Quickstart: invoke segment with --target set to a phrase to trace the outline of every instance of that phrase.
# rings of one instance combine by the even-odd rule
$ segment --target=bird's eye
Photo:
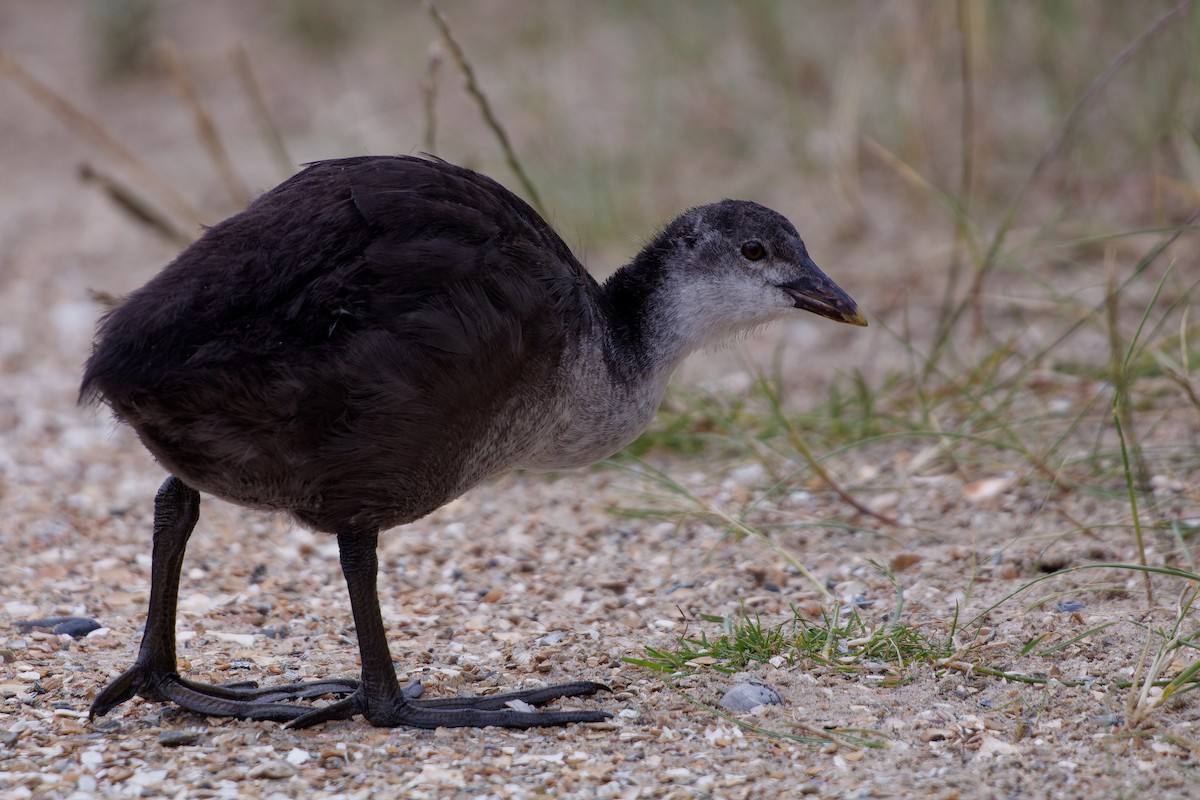
[[[751,240],[744,243],[741,247],[740,251],[743,257],[751,261],[759,261],[767,254],[764,246],[760,242]]]

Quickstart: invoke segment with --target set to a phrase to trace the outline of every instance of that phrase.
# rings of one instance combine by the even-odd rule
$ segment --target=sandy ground
[[[164,474],[129,433],[74,398],[99,306],[88,290],[122,293],[142,283],[175,252],[75,178],[80,161],[124,169],[9,82],[0,86],[0,544],[0,791],[7,797],[798,797],[1185,797],[1197,794],[1197,709],[1190,693],[1169,703],[1136,730],[1128,730],[1128,691],[1109,684],[1132,676],[1146,636],[1143,626],[1170,626],[1178,584],[1158,583],[1160,607],[1147,608],[1140,575],[1068,574],[1000,607],[956,645],[975,645],[966,662],[1050,681],[1027,685],[944,665],[906,667],[901,686],[884,686],[877,671],[842,672],[799,662],[755,667],[786,702],[740,715],[749,725],[800,737],[820,737],[823,729],[859,729],[887,744],[879,749],[762,736],[699,705],[716,703],[735,678],[706,670],[672,682],[624,660],[688,635],[721,633],[698,616],[756,612],[766,624],[819,616],[823,597],[764,544],[689,518],[680,524],[613,515],[611,507],[643,508],[648,484],[609,466],[561,476],[508,475],[381,540],[381,601],[398,670],[437,695],[510,689],[578,678],[608,682],[614,693],[580,702],[615,714],[611,722],[556,730],[375,730],[355,720],[297,732],[272,724],[207,719],[137,700],[92,723],[85,714],[95,691],[132,661],[147,598],[151,499]],[[944,639],[957,607],[967,620],[1035,577],[1078,564],[1136,560],[1119,483],[1105,493],[1059,492],[1014,478],[1004,460],[974,464],[969,475],[937,468],[919,442],[892,441],[836,458],[829,465],[899,526],[856,516],[811,482],[759,505],[755,521],[778,525],[776,540],[875,625],[886,619],[895,592],[869,561],[892,565],[905,591],[905,622]],[[181,671],[199,679],[279,681],[356,673],[355,639],[332,539],[207,498],[184,570],[179,622]],[[433,31],[416,11],[341,60],[311,61],[268,34],[270,20],[230,3],[203,14],[176,9],[163,20],[210,96],[249,184],[262,189],[276,180],[228,70],[223,47],[241,30],[299,160],[359,151],[418,151],[421,125],[400,111],[420,106],[417,78]],[[93,77],[83,16],[72,3],[50,2],[0,6],[0,46],[90,112],[215,218],[234,208],[194,139],[188,114],[163,78],[104,84]],[[747,386],[744,358],[766,364],[782,344],[792,404],[819,402],[833,377],[856,367],[881,376],[905,357],[880,325],[862,332],[805,319],[773,330],[736,349],[697,357],[680,376],[683,385]],[[935,281],[919,265],[949,248],[948,230],[932,235],[892,208],[876,226],[854,238],[820,227],[808,241],[818,261],[886,327],[903,328],[906,302]],[[1158,481],[1146,513],[1153,520],[1200,520],[1195,410],[1166,406],[1145,436]],[[691,459],[652,452],[648,457],[709,504],[736,514],[774,482],[755,459]],[[709,199],[710,179],[680,177],[644,202],[649,221],[615,241],[583,242],[572,206],[567,241],[584,245],[596,270],[609,270],[678,205]],[[447,155],[509,178],[462,98],[443,101]],[[770,182],[761,194],[799,218],[820,219],[827,177],[806,191]],[[17,620],[58,615],[93,617],[104,627],[82,639],[16,628]],[[1053,376],[1049,391],[1069,421],[1098,388],[1092,379]],[[1155,530],[1148,538],[1150,563],[1185,564],[1171,536]],[[1034,637],[1053,645],[1108,621],[1116,623],[1048,657],[1021,653]],[[556,61],[544,54],[507,65],[518,74],[555,74]],[[479,30],[516,24],[475,8]],[[517,137],[537,138],[528,114],[513,113]],[[614,97],[620,92],[607,83],[578,113]],[[865,210],[892,202],[865,189]],[[482,59],[500,46],[480,35]],[[554,76],[551,91],[566,92],[569,77]],[[1095,428],[1077,431],[1084,448]]]

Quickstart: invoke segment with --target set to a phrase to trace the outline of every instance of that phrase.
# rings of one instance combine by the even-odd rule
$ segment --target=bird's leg
[[[419,728],[496,726],[514,728],[561,725],[577,722],[598,722],[612,717],[605,711],[518,711],[506,705],[514,700],[537,706],[563,697],[588,695],[608,688],[599,683],[577,682],[527,691],[487,697],[459,697],[419,701],[406,696],[396,680],[377,596],[377,532],[351,531],[338,536],[341,566],[346,579],[358,638],[362,665],[362,676],[358,686],[350,696],[293,719],[288,726],[298,728],[361,714],[373,725],[380,727],[410,726]]]
[[[349,588],[363,663],[363,685],[352,679],[330,679],[259,688],[251,684],[210,685],[183,679],[176,671],[175,624],[180,575],[187,542],[198,518],[200,494],[173,475],[164,482],[155,499],[150,598],[144,635],[134,665],[110,683],[93,701],[89,716],[101,716],[137,694],[151,701],[169,700],[188,710],[210,716],[287,721],[297,728],[361,713],[377,726],[453,727],[494,725],[519,728],[602,720],[611,716],[603,712],[524,712],[509,710],[507,704],[516,700],[535,706],[565,697],[591,694],[606,687],[597,683],[580,682],[485,697],[454,697],[420,701],[421,685],[415,682],[401,689],[394,674],[376,594],[377,533],[338,536],[342,563]],[[325,696],[349,696],[323,707],[311,708],[277,701]]]
[[[176,672],[175,624],[181,568],[188,540],[198,518],[200,494],[174,475],[163,483],[156,496],[152,552],[150,596],[145,630],[135,663],[98,694],[90,709],[90,717],[102,716],[116,706],[137,695],[153,701],[171,700],[187,709],[208,715],[263,719],[288,720],[307,712],[308,708],[271,702],[282,699],[348,693],[355,688],[357,681],[343,679],[260,689],[245,685],[213,686],[183,679]]]
[[[161,682],[175,674],[176,659],[174,627],[181,567],[188,540],[198,518],[199,508],[199,493],[172,475],[161,486],[155,498],[150,595],[146,624],[138,655],[134,665],[109,684],[95,699],[90,710],[91,717],[100,716],[137,694],[151,700],[165,700],[159,689]]]

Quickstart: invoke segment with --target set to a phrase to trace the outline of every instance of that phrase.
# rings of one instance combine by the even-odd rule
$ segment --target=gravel
[[[166,797],[183,798],[628,798],[1184,796],[1195,788],[1197,717],[1193,692],[1174,698],[1151,716],[1150,727],[1127,731],[1129,690],[1104,687],[1131,677],[1149,628],[1169,628],[1174,610],[1146,609],[1139,576],[1063,574],[1047,593],[1078,593],[1040,606],[1024,596],[989,613],[982,628],[959,631],[983,665],[1045,680],[1033,685],[965,672],[954,663],[910,666],[899,685],[883,685],[871,675],[788,661],[750,665],[751,693],[783,702],[714,714],[732,679],[711,670],[670,680],[625,660],[674,645],[678,636],[721,635],[703,616],[754,613],[768,626],[801,616],[818,623],[825,599],[762,541],[735,538],[693,516],[682,521],[613,515],[609,509],[667,505],[647,483],[616,469],[504,477],[381,539],[380,597],[401,679],[422,681],[427,696],[504,691],[578,678],[606,682],[614,693],[575,701],[615,713],[606,723],[534,731],[373,729],[356,719],[296,732],[271,723],[207,719],[135,698],[97,721],[86,715],[96,691],[132,663],[146,611],[152,497],[164,475],[133,437],[98,412],[75,407],[79,371],[100,308],[89,289],[120,293],[147,279],[174,251],[135,226],[98,192],[81,190],[71,171],[89,153],[43,108],[0,81],[0,106],[10,110],[0,161],[8,192],[0,225],[0,670],[0,793],[6,798]],[[888,623],[896,588],[870,564],[889,564],[904,590],[904,621],[938,637],[1051,568],[1136,559],[1119,492],[1055,496],[1001,464],[954,465],[939,447],[887,441],[826,462],[897,528],[854,516],[819,484],[798,478],[789,491],[763,499],[776,477],[757,458],[649,457],[701,500],[734,515],[751,505],[778,543],[872,624]],[[180,671],[197,681],[278,683],[357,673],[354,631],[332,539],[206,497],[184,569],[178,626]],[[3,44],[120,129],[128,147],[172,169],[178,183],[215,194],[211,167],[190,147],[189,114],[169,112],[172,87],[139,80],[126,89],[96,87],[65,54],[86,52],[80,15],[41,2],[6,9]],[[877,325],[864,332],[800,322],[765,333],[736,351],[699,355],[680,378],[686,384],[744,393],[756,383],[740,358],[767,364],[783,344],[790,401],[803,408],[821,400],[833,374],[907,357]],[[887,265],[876,279],[845,281],[866,308],[885,312],[895,295],[892,269],[929,262],[930,239],[898,216],[839,243],[834,264]],[[1160,515],[1200,520],[1195,463],[1152,480]],[[288,73],[277,92],[331,80],[324,67],[262,42]],[[1145,432],[1145,447],[1195,440],[1195,417],[1180,413]],[[1087,378],[1057,375],[1059,412],[1069,419],[1096,388]],[[869,730],[889,742],[883,749],[804,741],[834,729]],[[226,41],[229,33],[195,4],[177,4],[201,41]],[[473,111],[447,107],[440,126],[449,131],[475,126]],[[1177,544],[1151,531],[1147,555],[1161,562]],[[398,93],[390,71],[343,68],[337,74],[370,74]],[[86,619],[64,630],[18,623],[56,618]],[[243,131],[236,154],[261,153],[256,133]],[[1026,647],[1039,639],[1065,647],[1048,657]],[[234,91],[224,71],[205,90]],[[246,98],[229,94],[213,107],[238,108]],[[1065,639],[1114,623],[1069,645]],[[47,30],[64,44],[45,47]]]

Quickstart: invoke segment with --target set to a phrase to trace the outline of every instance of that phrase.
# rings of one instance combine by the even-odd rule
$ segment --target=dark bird
[[[422,517],[492,476],[511,469],[557,469],[584,466],[617,452],[647,427],[674,369],[689,352],[801,309],[841,322],[867,325],[852,299],[815,266],[791,222],[754,202],[727,200],[689,210],[667,225],[635,258],[601,285],[591,277],[558,235],[530,206],[490,178],[442,161],[407,157],[361,157],[315,163],[213,228],[101,320],[81,386],[82,401],[102,399],[171,474],[156,494],[148,619],[136,662],[96,696],[90,714],[100,716],[136,694],[212,716],[278,720],[297,728],[361,714],[374,726],[500,726],[516,728],[603,720],[611,715],[597,710],[529,710],[525,708],[608,688],[587,680],[492,696],[421,699],[398,685],[376,597],[378,533]],[[248,507],[287,513],[304,525],[336,535],[361,653],[361,680],[335,679],[273,687],[198,684],[177,674],[174,627],[182,559],[199,512],[199,490]],[[340,698],[318,707],[290,702],[324,695]]]

